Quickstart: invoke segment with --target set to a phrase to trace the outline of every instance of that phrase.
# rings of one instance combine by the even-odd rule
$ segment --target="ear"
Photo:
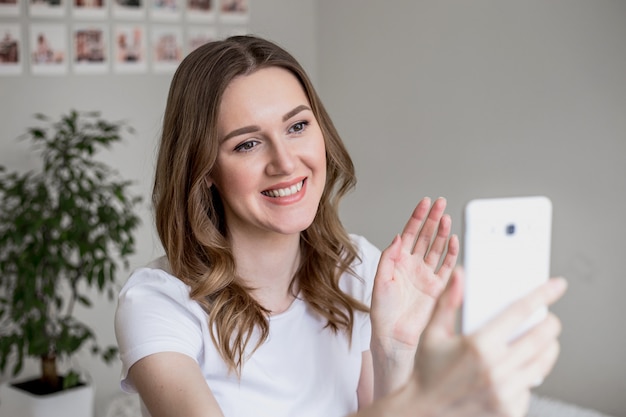
[[[211,188],[213,185],[213,180],[210,176],[206,176],[204,180],[207,187],[207,188]]]

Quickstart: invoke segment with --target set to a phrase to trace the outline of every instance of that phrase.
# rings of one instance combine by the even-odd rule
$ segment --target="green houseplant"
[[[41,359],[41,377],[21,384],[21,388],[41,395],[80,385],[78,374],[73,371],[61,376],[57,370],[57,360],[75,354],[86,344],[107,363],[117,355],[116,347],[100,347],[93,331],[73,316],[74,308],[78,303],[90,307],[89,290],[94,288],[112,298],[115,292],[115,278],[120,262],[128,268],[128,256],[134,252],[134,232],[139,224],[139,218],[132,210],[142,200],[130,192],[131,182],[120,179],[118,173],[95,158],[96,152],[121,140],[123,132],[132,131],[124,122],[107,122],[99,114],[72,111],[55,121],[43,115],[35,115],[42,127],[32,127],[20,138],[29,140],[42,159],[40,172],[8,172],[0,165],[0,371],[7,369],[15,376],[21,371],[26,356]]]

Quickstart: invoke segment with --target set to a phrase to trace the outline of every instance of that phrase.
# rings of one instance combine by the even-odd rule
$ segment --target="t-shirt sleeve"
[[[189,298],[188,287],[178,279],[159,269],[143,268],[134,272],[120,292],[115,318],[115,331],[122,363],[121,388],[127,392],[136,392],[128,377],[128,371],[133,364],[144,357],[161,352],[178,352],[189,356],[197,361],[203,344],[202,326],[206,321],[201,307]]]
[[[360,280],[359,284],[352,288],[352,295],[369,307],[371,304],[373,285],[376,272],[378,267],[378,263],[381,255],[381,251],[364,237],[356,235],[351,235],[351,238],[358,248],[360,260],[353,267],[355,273]],[[359,336],[359,340],[362,350],[365,351],[370,349],[371,329],[371,324],[369,314],[360,313],[355,316],[360,319],[358,323],[360,327]]]

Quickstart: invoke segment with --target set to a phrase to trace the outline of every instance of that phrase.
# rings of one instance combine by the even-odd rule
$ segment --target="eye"
[[[248,152],[255,148],[258,144],[259,142],[255,140],[251,140],[244,142],[236,146],[234,150],[237,152]]]
[[[293,124],[289,130],[289,133],[300,133],[304,131],[309,124],[310,123],[306,121],[302,121],[294,124]]]

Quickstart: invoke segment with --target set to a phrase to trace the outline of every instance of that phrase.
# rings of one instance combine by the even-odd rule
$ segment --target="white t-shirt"
[[[356,312],[351,345],[344,332],[335,333],[325,327],[326,321],[314,312],[304,300],[297,298],[285,312],[269,317],[270,329],[269,338],[245,361],[240,379],[227,368],[213,344],[207,322],[207,314],[196,301],[190,299],[188,286],[170,274],[166,259],[160,258],[148,266],[134,271],[120,293],[115,320],[116,333],[123,365],[121,385],[125,392],[136,392],[127,376],[129,368],[140,359],[157,352],[177,352],[188,355],[198,363],[207,383],[226,417],[308,417],[322,417],[345,416],[357,410],[357,389],[361,368],[362,352],[369,350],[371,327],[368,314]],[[358,247],[361,261],[356,260],[352,267],[358,277],[345,273],[340,280],[342,290],[369,306],[374,278],[380,254],[379,250],[362,237],[352,235],[352,239]],[[149,416],[149,412],[142,407],[143,416]]]

